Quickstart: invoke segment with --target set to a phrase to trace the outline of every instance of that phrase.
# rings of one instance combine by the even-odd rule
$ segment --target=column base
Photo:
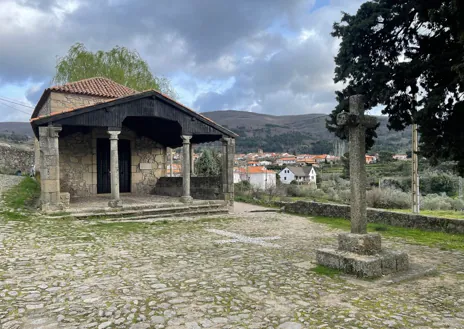
[[[374,255],[364,255],[352,252],[330,249],[320,249],[316,251],[317,263],[321,265],[339,270],[347,274],[352,274],[358,277],[369,278],[375,278],[389,274],[408,270],[409,266],[408,256],[406,253],[397,251],[386,250]]]
[[[180,198],[180,202],[185,203],[191,203],[193,202],[193,198],[190,196],[183,196]]]
[[[111,200],[108,202],[108,206],[112,208],[119,208],[123,206],[123,204],[122,200]]]
[[[382,250],[381,245],[381,236],[378,234],[363,234],[341,233],[338,237],[338,241],[339,245],[337,250],[327,248],[316,250],[316,259],[318,264],[343,271],[344,273],[353,274],[359,277],[374,278],[389,274],[408,270],[409,266],[409,259],[407,254],[400,251]]]

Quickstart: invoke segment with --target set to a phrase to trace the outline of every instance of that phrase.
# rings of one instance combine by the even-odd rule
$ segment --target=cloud
[[[340,18],[340,11],[353,12],[360,4],[359,0],[344,1],[334,0],[328,5],[323,5],[328,1],[312,0],[250,0],[220,1],[198,0],[194,1],[174,0],[145,1],[141,0],[2,0],[0,4],[0,44],[5,45],[0,53],[0,95],[34,103],[49,84],[53,75],[57,57],[65,55],[70,46],[76,42],[82,42],[91,50],[110,49],[116,45],[137,49],[143,58],[147,60],[153,72],[167,77],[177,84],[183,101],[201,111],[229,109],[248,110],[277,114],[328,112],[334,107],[333,60],[338,44],[329,34],[334,21]],[[13,85],[22,87],[22,95],[8,95]],[[0,120],[5,121],[6,110],[0,106]],[[8,118],[12,118],[10,110]]]

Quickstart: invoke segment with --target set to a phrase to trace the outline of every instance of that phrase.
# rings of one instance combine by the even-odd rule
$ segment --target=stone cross
[[[366,189],[365,146],[365,132],[367,128],[373,128],[377,123],[376,117],[364,116],[364,97],[361,95],[355,95],[350,97],[349,102],[350,113],[340,113],[337,117],[337,126],[347,126],[349,130],[349,152],[350,174],[351,202],[351,233],[363,234],[367,233]]]

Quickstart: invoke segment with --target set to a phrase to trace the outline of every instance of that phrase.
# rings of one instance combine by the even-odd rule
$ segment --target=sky
[[[333,83],[334,60],[340,41],[330,35],[333,23],[340,20],[342,12],[355,13],[364,0],[148,0],[0,0],[0,121],[28,121],[34,107],[44,90],[51,85],[57,59],[66,54],[71,45],[80,41],[90,50],[108,50],[117,45],[136,50],[148,63],[153,74],[170,79],[180,102],[200,112],[227,110],[249,111],[274,115],[282,115],[331,112],[335,105],[334,91],[342,87]]]

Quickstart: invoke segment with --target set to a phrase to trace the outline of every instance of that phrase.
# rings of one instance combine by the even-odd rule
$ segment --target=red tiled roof
[[[30,120],[32,122],[47,117],[61,114],[65,112],[69,112],[87,107],[95,106],[96,104],[83,107],[67,109],[60,112],[56,112],[51,114],[38,117],[37,114],[38,110],[45,100],[48,92],[53,91],[87,95],[94,96],[106,97],[111,98],[98,103],[102,103],[109,102],[117,99],[121,99],[136,94],[141,94],[147,92],[153,92],[160,95],[174,103],[197,115],[211,123],[217,125],[214,121],[190,108],[180,103],[174,99],[156,90],[148,90],[143,92],[139,92],[119,84],[109,79],[100,77],[95,77],[66,84],[62,86],[56,86],[46,89],[38,103]],[[231,131],[230,131],[232,135],[239,136]]]
[[[118,98],[131,95],[138,93],[138,92],[132,89],[115,82],[107,78],[99,77],[95,77],[65,84],[61,86],[55,86],[48,88],[52,91],[94,96],[113,98]]]

